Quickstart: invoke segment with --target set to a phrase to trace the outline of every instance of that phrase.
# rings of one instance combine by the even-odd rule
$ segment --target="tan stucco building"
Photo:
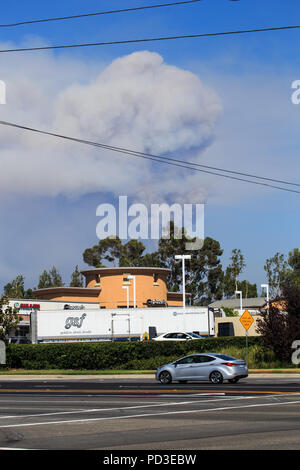
[[[40,289],[34,291],[35,297],[40,300],[49,300],[67,302],[98,302],[100,307],[110,309],[132,307],[143,308],[159,306],[182,306],[183,300],[182,294],[178,292],[167,292],[167,279],[171,272],[169,269],[152,267],[112,267],[110,268],[95,268],[82,271],[86,281],[86,287],[82,288],[68,287],[63,287]],[[190,297],[187,293],[186,298]]]

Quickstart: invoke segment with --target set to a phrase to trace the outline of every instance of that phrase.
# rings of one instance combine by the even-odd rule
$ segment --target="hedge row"
[[[225,337],[223,338],[210,338],[185,342],[143,342],[83,343],[45,344],[16,345],[9,344],[6,351],[7,367],[25,369],[63,369],[86,370],[125,369],[140,369],[147,370],[156,369],[159,365],[170,362],[180,357],[197,352],[222,352],[223,348],[233,347],[241,349],[245,347],[245,337]],[[249,347],[259,345],[262,340],[258,337],[248,337]]]

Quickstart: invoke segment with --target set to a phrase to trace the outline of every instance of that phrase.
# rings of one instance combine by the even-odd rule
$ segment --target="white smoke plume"
[[[203,84],[196,74],[165,63],[159,54],[145,51],[131,54],[117,59],[107,66],[100,65],[96,67],[79,61],[64,61],[49,54],[33,55],[7,60],[0,58],[0,79],[4,79],[7,87],[7,104],[1,107],[1,119],[75,137],[159,155],[173,156],[198,161],[204,149],[208,148],[214,137],[214,129],[222,108],[220,100],[214,90]],[[165,196],[169,193],[183,195],[185,191],[189,194],[194,188],[203,196],[204,189],[199,187],[191,173],[184,170],[73,143],[1,126],[0,131],[0,190],[2,194],[45,196],[65,195],[75,197],[94,192],[110,192],[116,195],[124,193],[133,196],[151,191],[151,187]]]

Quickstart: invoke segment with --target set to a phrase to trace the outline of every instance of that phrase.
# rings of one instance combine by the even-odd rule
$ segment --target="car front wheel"
[[[218,371],[214,371],[210,374],[209,378],[212,383],[217,384],[221,384],[223,382],[223,378],[222,374]]]
[[[172,382],[172,378],[171,374],[167,371],[164,371],[160,373],[159,378],[160,383],[165,384],[163,385],[170,384]]]

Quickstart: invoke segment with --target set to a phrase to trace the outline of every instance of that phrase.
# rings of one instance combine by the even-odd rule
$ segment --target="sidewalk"
[[[139,379],[146,380],[144,379],[153,380],[155,377],[155,371],[145,374],[132,373],[132,374],[92,374],[72,374],[72,375],[60,373],[48,374],[25,374],[12,373],[8,374],[0,373],[0,381],[13,380],[63,380],[95,380],[93,381],[102,380],[126,380]],[[274,369],[268,370],[249,370],[249,378],[300,378],[300,369],[280,369],[276,372]]]

